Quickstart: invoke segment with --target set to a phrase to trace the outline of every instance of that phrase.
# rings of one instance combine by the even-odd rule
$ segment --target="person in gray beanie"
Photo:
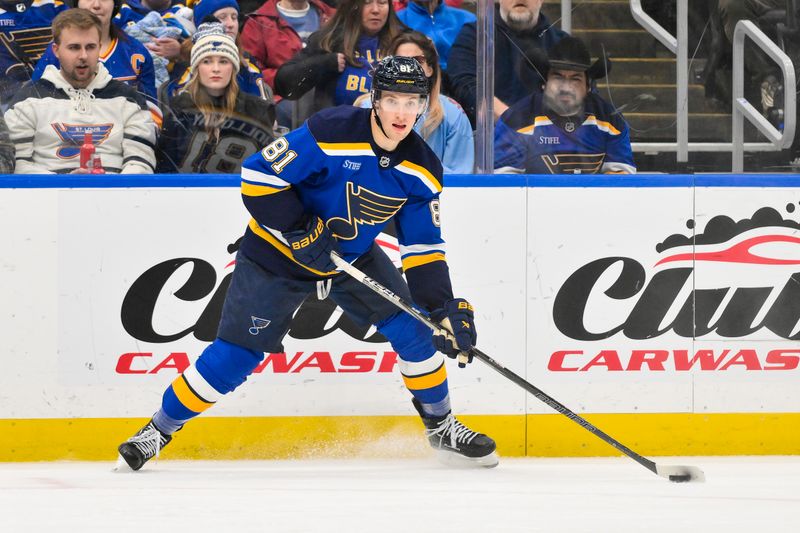
[[[275,117],[274,104],[241,90],[237,77],[240,67],[238,50],[232,37],[226,34],[221,23],[206,23],[201,25],[193,37],[194,42],[191,53],[190,79],[174,99],[166,114],[157,150],[157,171],[161,173],[239,173],[243,160],[274,140],[273,128]]]

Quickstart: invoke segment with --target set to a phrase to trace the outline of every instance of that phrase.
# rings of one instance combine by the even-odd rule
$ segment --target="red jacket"
[[[304,47],[298,33],[279,15],[276,5],[278,0],[267,0],[259,9],[250,14],[241,34],[242,45],[251,55],[262,72],[264,80],[274,89],[274,82],[277,69]],[[311,7],[317,9],[320,15],[320,25],[325,24],[333,15],[336,10],[320,0],[308,0]]]

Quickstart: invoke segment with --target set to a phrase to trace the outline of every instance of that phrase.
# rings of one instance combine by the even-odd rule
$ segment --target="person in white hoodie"
[[[96,156],[100,156],[103,168],[107,173],[152,174],[155,167],[154,151],[156,130],[144,98],[131,87],[112,78],[99,59],[101,21],[88,10],[76,8],[63,12],[53,20],[53,50],[59,60],[60,68],[49,65],[39,80],[27,84],[16,94],[4,116],[16,149],[16,174],[85,173],[79,163],[80,148],[87,133],[91,134]]]

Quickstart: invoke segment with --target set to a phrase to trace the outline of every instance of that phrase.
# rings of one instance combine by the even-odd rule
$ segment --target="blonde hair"
[[[439,98],[441,87],[441,70],[437,51],[434,43],[428,36],[416,31],[406,31],[396,36],[391,42],[388,49],[389,55],[396,55],[396,51],[402,44],[414,44],[421,49],[426,62],[433,71],[430,81],[430,88],[428,108],[425,120],[420,131],[421,136],[426,140],[437,129],[444,119],[444,111]]]
[[[222,106],[216,106],[206,88],[200,81],[199,68],[192,71],[190,79],[182,92],[187,92],[204,117],[205,131],[214,142],[219,142],[220,127],[224,124],[225,120],[233,114],[239,92],[239,87],[235,69],[232,68],[231,79],[222,96]]]

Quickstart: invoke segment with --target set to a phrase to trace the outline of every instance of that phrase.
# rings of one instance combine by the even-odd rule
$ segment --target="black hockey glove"
[[[312,216],[303,229],[281,233],[288,243],[295,260],[312,269],[323,272],[331,272],[337,269],[330,256],[332,251],[339,252],[338,244],[322,219],[316,216]]]
[[[474,309],[466,300],[459,298],[445,302],[444,307],[431,312],[431,318],[442,325],[445,329],[452,333],[452,335],[433,334],[433,343],[437,350],[452,358],[456,358],[461,354],[466,355],[466,364],[461,357],[459,361],[459,367],[463,367],[468,363],[472,362],[473,355],[468,351],[475,346],[477,334],[474,322]]]

